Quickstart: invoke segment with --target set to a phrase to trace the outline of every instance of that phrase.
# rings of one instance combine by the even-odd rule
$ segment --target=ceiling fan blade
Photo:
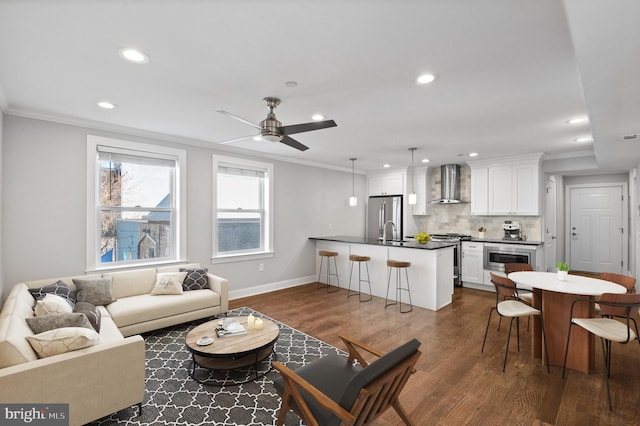
[[[257,135],[249,135],[247,136],[241,137],[227,140],[219,142],[216,143],[218,144],[226,144],[242,140],[252,138],[253,138]]]
[[[308,149],[308,147],[288,136],[284,136],[281,142],[289,146],[299,150],[304,151]]]
[[[251,126],[255,128],[260,129],[258,125],[251,122],[245,119],[226,111],[221,109],[215,108],[214,110],[217,112],[235,119]]]
[[[322,129],[331,127],[335,127],[338,125],[332,120],[325,120],[327,121],[314,122],[285,126],[280,128],[285,135],[300,133],[310,131]]]

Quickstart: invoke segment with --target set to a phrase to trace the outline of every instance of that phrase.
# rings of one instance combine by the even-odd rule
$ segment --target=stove
[[[446,242],[457,243],[454,247],[454,263],[453,267],[454,273],[454,285],[458,287],[462,286],[461,274],[462,252],[461,242],[470,240],[471,236],[469,235],[453,233],[445,233],[441,234],[431,234],[431,241],[438,242]]]

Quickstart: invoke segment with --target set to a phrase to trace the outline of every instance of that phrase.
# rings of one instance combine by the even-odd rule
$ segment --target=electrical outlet
[[[259,265],[259,271],[262,271],[260,272],[264,271],[264,265],[265,264],[261,263]]]

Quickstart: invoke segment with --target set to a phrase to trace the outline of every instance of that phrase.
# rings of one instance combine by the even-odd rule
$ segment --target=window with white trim
[[[273,164],[246,160],[237,158],[214,156],[213,163],[213,221],[213,255],[214,261],[223,261],[238,258],[272,256],[272,218],[271,214],[273,202]]]
[[[183,218],[184,203],[183,199],[186,152],[182,150],[105,138],[88,136],[88,172],[87,245],[88,249],[87,260],[88,270],[99,270],[139,264],[156,264],[184,260],[185,225]]]

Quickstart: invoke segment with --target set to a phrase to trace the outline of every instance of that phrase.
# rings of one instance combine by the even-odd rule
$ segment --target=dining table
[[[533,301],[534,307],[541,309],[546,339],[542,338],[540,319],[534,317],[532,329],[532,356],[540,358],[545,362],[543,355],[546,344],[549,365],[562,366],[564,362],[567,339],[571,315],[571,306],[576,299],[583,298],[594,300],[598,296],[607,293],[623,294],[627,292],[626,288],[616,283],[588,276],[570,274],[562,281],[556,272],[525,271],[508,274],[509,279],[515,282],[517,287],[531,290],[534,294]],[[567,367],[587,374],[594,368],[595,360],[595,352],[594,335],[577,326],[572,332],[569,344],[569,354],[567,358]],[[592,318],[595,314],[594,303],[587,303],[583,302],[574,304],[573,317]]]

